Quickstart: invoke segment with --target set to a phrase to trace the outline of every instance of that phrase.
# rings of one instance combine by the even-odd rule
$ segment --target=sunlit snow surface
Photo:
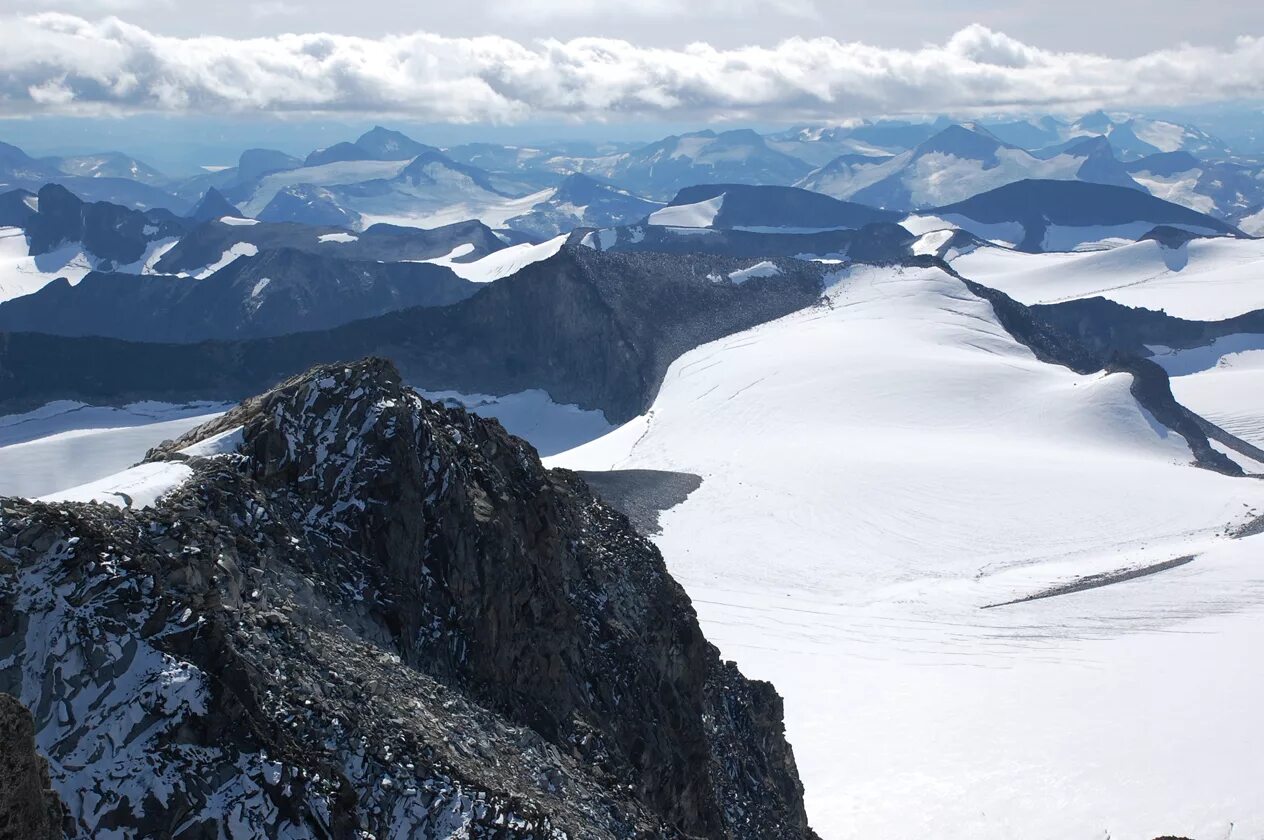
[[[1155,360],[1169,372],[1173,394],[1182,404],[1235,435],[1258,447],[1264,448],[1264,334],[1235,334],[1219,339],[1205,347],[1175,351],[1165,347],[1151,347]]]
[[[648,468],[698,473],[704,483],[687,501],[662,515],[659,542],[670,569],[693,598],[707,635],[750,675],[771,680],[785,697],[788,733],[804,780],[811,822],[824,838],[985,838],[1146,840],[1164,834],[1209,838],[1261,836],[1264,824],[1257,784],[1264,774],[1263,672],[1254,664],[1264,637],[1264,541],[1221,536],[1264,508],[1264,481],[1230,478],[1189,466],[1189,449],[1133,401],[1126,374],[1082,376],[1038,361],[999,326],[989,305],[937,270],[859,269],[843,276],[822,305],[691,351],[673,364],[650,414],[548,463],[585,469]],[[1190,555],[1198,559],[1179,568],[1093,590],[987,610],[983,606],[1027,596],[1083,575],[1149,565]]]
[[[562,235],[538,244],[524,243],[504,248],[486,255],[477,260],[466,262],[457,261],[474,251],[472,244],[463,243],[444,256],[420,261],[447,267],[463,279],[473,282],[490,282],[507,277],[532,264],[551,258],[561,250],[568,237]]]
[[[1026,304],[1051,303],[1099,295],[1127,306],[1166,310],[1169,315],[1196,320],[1220,320],[1264,308],[1264,240],[1197,239],[1180,248],[1166,248],[1153,241],[1137,242],[1112,249],[1087,253],[1055,253],[1029,254],[997,248],[982,248],[953,260],[953,267],[967,278],[1002,291]]]
[[[159,462],[143,463],[101,479],[41,497],[41,501],[54,502],[95,502],[136,509],[152,506],[163,496],[177,488],[192,475],[192,469],[184,463],[163,461]]]
[[[87,406],[81,403],[61,401],[24,414],[0,416],[0,495],[37,497],[97,480],[123,470],[140,461],[149,449],[164,440],[177,438],[186,431],[212,419],[227,408],[228,404],[205,402],[177,405],[150,402],[136,403],[120,408]]]
[[[649,215],[647,222],[652,225],[692,228],[704,228],[711,227],[723,205],[725,195],[721,194],[703,201],[686,205],[675,205],[662,208]]]

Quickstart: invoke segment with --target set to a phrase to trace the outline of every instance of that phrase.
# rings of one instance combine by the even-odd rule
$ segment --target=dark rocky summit
[[[812,838],[775,689],[746,679],[703,638],[687,596],[667,573],[660,554],[571,472],[544,470],[532,448],[491,421],[425,401],[404,387],[388,362],[372,360],[315,368],[148,455],[150,463],[192,473],[153,508],[135,510],[96,505],[0,501],[0,686],[34,710],[37,739],[81,835],[112,830],[136,836],[592,838]],[[179,451],[200,441],[208,456]]]
[[[32,716],[25,706],[7,694],[0,694],[0,837],[4,840],[55,840],[63,837],[64,806],[56,793],[51,789],[47,761],[36,751]]]
[[[107,264],[124,265],[139,261],[153,241],[181,236],[190,224],[166,210],[139,211],[107,202],[85,202],[59,184],[47,184],[38,192],[37,211],[28,218],[25,226],[32,255],[45,254],[67,243],[81,243],[85,251]]]

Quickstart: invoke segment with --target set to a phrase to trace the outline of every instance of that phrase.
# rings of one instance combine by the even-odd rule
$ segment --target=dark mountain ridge
[[[462,245],[470,246],[467,253],[455,259],[459,261],[474,260],[503,249],[506,245],[491,229],[476,221],[461,222],[430,229],[397,226],[379,223],[357,234],[339,226],[316,226],[293,222],[262,222],[251,225],[231,225],[212,220],[196,227],[165,253],[155,265],[157,272],[172,274],[196,271],[213,264],[236,245],[247,243],[262,251],[284,248],[338,259],[385,262],[415,261],[444,257]]]
[[[602,410],[613,423],[632,418],[648,407],[670,362],[693,347],[811,305],[818,300],[827,267],[794,259],[778,260],[780,274],[737,284],[725,281],[726,274],[749,267],[751,260],[699,254],[601,253],[578,245],[483,288],[470,298],[448,306],[407,309],[321,331],[242,341],[189,344],[154,344],[98,338],[71,338],[26,332],[0,333],[0,408],[10,412],[66,397],[96,403],[148,399],[241,399],[314,364],[375,354],[392,359],[410,383],[426,389],[501,394],[542,388],[557,402]]]
[[[342,260],[289,249],[276,249],[237,259],[208,277],[197,279],[167,276],[92,272],[72,287],[65,279],[54,280],[35,292],[0,304],[0,330],[21,329],[66,336],[97,336],[141,341],[191,343],[213,339],[249,338],[331,328],[341,324],[415,306],[444,306],[470,297],[480,286],[458,277],[446,267],[417,263],[385,263]]]
[[[1141,223],[1148,225],[1185,225],[1212,234],[1241,237],[1246,235],[1235,227],[1223,221],[1137,190],[1117,186],[1076,181],[1044,180],[1023,180],[1000,187],[955,204],[944,206],[928,212],[944,216],[959,215],[986,224],[1018,222],[1026,232],[1018,250],[1039,251],[1049,225],[1060,225],[1073,227],[1114,226]]]
[[[753,227],[824,228],[847,228],[858,229],[870,224],[898,222],[903,214],[878,209],[867,205],[844,201],[826,195],[795,187],[763,185],[725,184],[705,184],[688,187],[679,191],[668,206],[691,205],[723,195],[724,199],[712,225],[718,228]]]

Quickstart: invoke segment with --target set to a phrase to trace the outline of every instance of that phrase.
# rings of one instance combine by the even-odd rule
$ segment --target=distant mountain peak
[[[412,158],[430,151],[438,151],[433,147],[419,142],[396,130],[389,129],[379,125],[360,136],[355,142],[357,146],[377,159],[388,160],[398,159],[402,160]]]
[[[995,164],[997,151],[1007,145],[985,130],[975,125],[954,124],[944,129],[921,144],[914,151],[914,156],[919,157],[933,153],[948,154],[960,158],[984,161],[988,165]]]
[[[209,187],[188,218],[198,222],[208,221],[226,216],[241,216],[241,211],[234,205],[215,187]]]
[[[1098,109],[1083,116],[1075,122],[1075,126],[1083,130],[1098,133],[1105,133],[1111,129],[1115,124],[1113,119],[1102,110]]]
[[[239,157],[238,168],[238,177],[244,181],[251,181],[256,180],[271,172],[291,170],[303,166],[303,161],[283,152],[271,149],[254,148],[243,151]]]
[[[398,131],[376,126],[352,142],[343,142],[312,152],[304,162],[308,167],[338,162],[361,160],[409,160],[426,153],[438,152],[437,148],[423,144]]]
[[[1076,140],[1064,149],[1063,153],[1075,157],[1085,157],[1097,154],[1104,154],[1113,156],[1112,146],[1108,138],[1103,135],[1091,135]]]

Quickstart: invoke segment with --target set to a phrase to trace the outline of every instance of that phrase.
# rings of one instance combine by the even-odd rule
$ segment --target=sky
[[[94,18],[114,14],[163,35],[253,37],[289,32],[327,32],[374,37],[406,31],[425,30],[448,36],[511,35],[519,39],[595,37],[622,38],[647,47],[680,47],[697,40],[724,48],[754,44],[769,45],[790,37],[820,35],[884,47],[909,49],[943,40],[974,22],[1049,50],[1097,52],[1114,57],[1132,57],[1185,42],[1225,48],[1241,34],[1264,35],[1264,5],[1244,0],[1204,0],[1195,6],[1173,0],[955,0],[949,4],[917,0],[545,0],[463,0],[459,2],[362,0],[218,0],[214,3],[193,3],[176,0],[0,0],[0,14],[58,11]]]

